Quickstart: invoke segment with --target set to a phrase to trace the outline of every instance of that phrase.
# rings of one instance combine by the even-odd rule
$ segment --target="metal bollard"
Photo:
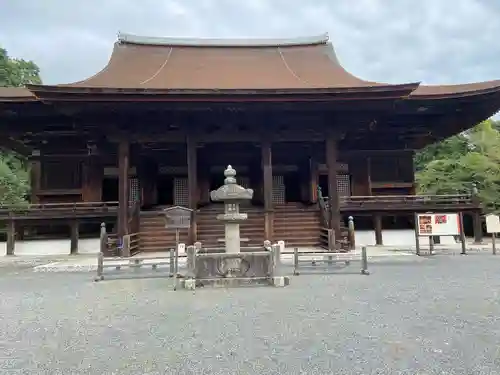
[[[104,268],[103,266],[104,260],[104,256],[102,252],[100,252],[98,253],[97,262],[97,275],[95,279],[96,282],[104,279],[103,272]]]
[[[298,272],[299,264],[299,254],[297,246],[295,249],[294,247],[294,270],[293,274],[295,275],[299,275],[299,270]]]
[[[173,277],[175,272],[175,251],[174,249],[170,249],[169,269],[170,278],[171,277]]]
[[[365,246],[363,246],[361,252],[361,274],[365,275],[369,275],[368,267],[367,250]]]

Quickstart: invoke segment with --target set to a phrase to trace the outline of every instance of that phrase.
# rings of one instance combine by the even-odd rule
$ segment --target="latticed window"
[[[141,197],[141,195],[139,179],[135,177],[136,178],[130,178],[129,181],[129,199],[131,202],[135,202],[140,201]]]
[[[339,195],[340,196],[350,196],[351,194],[350,179],[350,175],[348,174],[338,174],[337,177],[337,187]]]
[[[188,206],[189,202],[188,178],[174,178],[174,203],[175,205],[184,206]]]
[[[281,204],[285,203],[285,190],[284,177],[281,175],[277,175],[273,177],[272,199],[273,204],[274,203]]]

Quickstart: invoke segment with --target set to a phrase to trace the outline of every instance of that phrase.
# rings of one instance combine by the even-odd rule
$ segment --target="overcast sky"
[[[34,60],[40,67],[44,83],[51,84],[72,82],[86,78],[103,68],[109,57],[118,31],[154,36],[221,37],[285,37],[320,34],[327,31],[336,48],[341,63],[351,72],[363,79],[392,83],[399,83],[419,81],[430,84],[459,83],[500,79],[500,0],[237,0],[0,0],[0,46],[7,49],[11,56]]]

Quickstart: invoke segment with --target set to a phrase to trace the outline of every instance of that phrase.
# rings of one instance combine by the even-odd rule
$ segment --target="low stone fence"
[[[367,252],[366,247],[362,247],[361,251],[353,251],[345,253],[326,251],[304,252],[299,252],[298,248],[295,248],[293,254],[294,268],[293,275],[300,275],[300,269],[307,269],[309,272],[314,271],[332,271],[340,269],[338,264],[348,266],[353,261],[360,261],[360,273],[364,275],[369,275],[368,267]]]
[[[289,278],[277,275],[277,268],[276,257],[279,256],[279,245],[274,245],[257,248],[247,248],[238,253],[228,253],[221,249],[202,249],[197,246],[187,246],[187,272],[185,277],[181,282],[181,287],[188,289],[194,289],[201,286],[227,286],[263,285],[284,286],[289,285]]]

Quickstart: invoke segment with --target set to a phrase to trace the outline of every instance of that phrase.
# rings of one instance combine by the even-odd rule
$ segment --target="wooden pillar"
[[[483,232],[482,228],[481,211],[477,210],[477,211],[473,212],[472,217],[473,222],[474,242],[476,244],[481,244],[483,241]]]
[[[83,167],[83,173],[82,196],[82,201],[87,202],[100,202],[102,199],[102,183],[104,176],[104,168],[98,155],[91,155],[86,158]]]
[[[270,140],[264,139],[261,143],[261,159],[263,175],[263,189],[265,224],[264,223],[265,235],[265,240],[273,241],[274,232],[273,229],[273,217],[274,219],[273,210],[272,194],[273,184],[272,161],[272,145]]]
[[[129,140],[121,140],[118,146],[118,181],[119,197],[118,220],[118,238],[121,239],[124,235],[128,234],[129,189],[129,169],[130,147]]]
[[[138,164],[138,173],[139,183],[141,190],[141,205],[145,207],[149,207],[157,204],[158,198],[157,184],[158,176],[158,165],[156,161],[148,157],[142,156]]]
[[[301,182],[301,200],[305,203],[312,204],[317,202],[317,193],[318,171],[318,164],[314,156],[311,151],[308,154],[307,158],[303,161],[299,167],[300,178]]]
[[[78,253],[79,232],[79,223],[76,219],[71,222],[70,228],[71,232],[70,239],[70,254],[73,255]]]
[[[375,239],[376,245],[383,245],[382,228],[382,216],[379,214],[375,214],[374,217],[374,221]]]
[[[6,227],[7,232],[6,255],[10,256],[15,254],[15,235],[16,237],[15,228],[15,224],[14,220],[9,220],[7,223],[7,229]]]
[[[39,203],[39,193],[41,185],[41,172],[40,151],[35,149],[32,153],[30,160],[30,182],[31,186],[30,203],[34,204]]]
[[[262,206],[264,202],[263,185],[262,161],[262,157],[261,153],[256,153],[251,159],[248,166],[249,170],[250,187],[254,190],[254,192],[252,200],[252,204]]]
[[[368,157],[366,159],[366,176],[365,174],[367,189],[367,195],[370,196],[372,195],[371,175],[371,159],[372,158]]]
[[[189,233],[189,244],[192,244],[197,241],[197,233],[196,212],[199,198],[198,193],[197,170],[197,152],[196,141],[192,134],[188,134],[187,139],[187,156],[188,178],[188,191],[189,197],[188,202],[189,208],[193,210],[192,219],[191,225]]]
[[[337,181],[337,164],[338,154],[337,139],[333,133],[328,133],[326,141],[326,161],[328,173],[328,188],[330,216],[331,227],[334,231],[336,240],[341,239],[341,227],[340,202]]]
[[[198,187],[199,203],[201,205],[206,205],[210,203],[210,170],[209,157],[204,157],[206,158],[201,157],[198,163],[199,167],[197,171],[198,173],[198,183],[199,189]]]
[[[310,171],[309,181],[310,187],[310,203],[317,203],[318,199],[318,193],[319,171],[319,164],[316,156],[312,154],[309,160],[310,166],[309,172]]]
[[[19,225],[18,223],[17,227],[16,236],[16,240],[23,241],[24,241],[25,237],[25,226],[23,225]]]

